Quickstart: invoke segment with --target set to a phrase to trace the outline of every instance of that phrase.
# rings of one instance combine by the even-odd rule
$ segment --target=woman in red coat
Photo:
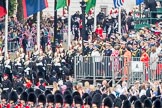
[[[101,25],[98,25],[95,32],[102,40],[103,38],[103,29],[99,26]]]

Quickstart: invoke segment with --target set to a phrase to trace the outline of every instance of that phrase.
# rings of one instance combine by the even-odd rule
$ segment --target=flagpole
[[[37,41],[38,51],[40,51],[40,12],[37,12]]]
[[[7,13],[5,17],[5,59],[7,57],[8,53],[8,0],[6,0],[6,9]]]
[[[121,7],[119,7],[119,11],[118,20],[118,31],[120,35],[121,33]]]
[[[97,17],[96,19],[97,16],[96,11],[96,7],[94,7],[94,32],[96,30],[97,22]]]
[[[70,9],[71,11],[70,6],[68,6],[68,49],[70,47],[71,43],[71,16],[70,11]]]

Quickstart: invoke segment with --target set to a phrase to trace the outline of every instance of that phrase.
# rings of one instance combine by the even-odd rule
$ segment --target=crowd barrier
[[[18,50],[19,48],[19,42],[17,41],[8,41],[8,51],[10,52],[14,52]]]
[[[140,59],[141,58],[134,58],[136,57],[131,58],[119,57],[108,57],[104,56],[96,57],[90,57],[76,56],[74,60],[74,76],[75,80],[80,80],[78,81],[85,80],[92,80],[95,85],[98,80],[108,79],[110,83],[111,80],[114,86],[115,85],[124,80],[128,81],[129,86],[130,85],[134,84],[134,82],[138,81],[143,82],[147,80],[152,80],[150,81],[159,80],[162,78],[162,63],[160,62],[155,62],[151,63],[148,61],[149,66],[148,64],[146,67],[145,63],[141,62]]]

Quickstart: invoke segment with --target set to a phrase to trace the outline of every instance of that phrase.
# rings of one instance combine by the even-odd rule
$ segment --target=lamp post
[[[82,34],[81,32],[82,38],[82,54],[84,57],[84,41],[85,37],[86,33],[85,35],[86,29],[85,20],[85,16],[86,2],[83,0],[79,3],[81,4],[82,16],[82,32],[81,30]]]
[[[53,36],[54,40],[53,38],[52,49],[54,53],[56,48],[57,32],[57,12],[56,8],[57,4],[57,0],[55,0],[54,5],[54,38]]]

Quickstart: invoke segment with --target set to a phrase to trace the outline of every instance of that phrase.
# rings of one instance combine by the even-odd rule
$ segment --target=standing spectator
[[[157,17],[157,12],[156,14],[157,9],[156,8],[157,4],[155,0],[149,0],[149,2],[148,6],[150,9],[150,11],[154,11],[155,12],[151,13],[151,18],[153,18],[155,19],[152,19],[152,22],[150,23],[155,24],[156,21],[155,17],[156,19]]]
[[[155,79],[156,75],[155,77],[156,73],[157,65],[158,59],[158,55],[156,49],[156,47],[152,47],[151,53],[150,56],[150,65],[151,75],[154,81]]]
[[[125,63],[124,68],[124,74],[125,76],[129,75],[128,71],[129,71],[128,67],[129,69],[129,65],[131,60],[132,53],[131,55],[130,48],[128,47],[125,48],[124,57],[124,65]]]
[[[46,38],[43,32],[42,31],[41,41],[40,45],[41,44],[42,51],[45,52],[46,40]]]
[[[95,31],[98,36],[102,39],[103,39],[103,30],[100,25],[98,25],[96,31]]]
[[[22,41],[22,45],[25,55],[27,52],[27,48],[28,40],[27,42],[27,37],[24,33],[24,36]]]
[[[141,95],[146,95],[146,89],[144,84],[142,85],[141,86],[141,90],[139,94],[139,97],[143,96]]]
[[[127,27],[128,31],[133,30],[134,26],[133,21],[133,15],[132,17],[131,12],[129,12],[127,20],[127,24],[128,28]]]
[[[79,23],[77,22],[75,22],[74,29],[74,37],[75,35],[74,40],[78,40],[79,38]]]
[[[140,50],[142,50],[141,53],[142,53],[140,58],[140,62],[141,61],[144,63],[145,67],[145,73],[146,77],[145,77],[147,81],[148,79],[148,73],[149,63],[149,59],[150,59],[148,54],[146,53],[146,49],[144,47]]]

